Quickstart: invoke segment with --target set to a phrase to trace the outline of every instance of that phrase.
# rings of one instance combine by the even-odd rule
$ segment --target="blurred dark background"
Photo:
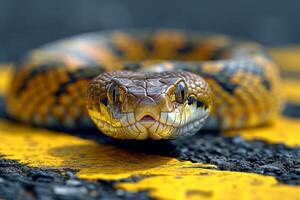
[[[13,61],[27,50],[49,41],[79,33],[96,30],[141,27],[165,27],[191,29],[220,32],[237,36],[240,36],[259,41],[267,45],[280,45],[300,43],[300,0],[292,0],[281,1],[273,0],[200,0],[96,0],[0,0],[0,62]]]

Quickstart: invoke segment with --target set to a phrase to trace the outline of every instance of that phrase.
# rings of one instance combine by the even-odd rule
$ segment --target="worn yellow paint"
[[[11,64],[4,64],[0,65],[0,95],[4,95],[6,92],[11,81],[11,79],[13,75],[14,70]]]
[[[285,145],[292,146],[300,146],[300,119],[294,119],[281,116],[281,117],[272,124],[261,127],[255,128],[236,130],[234,130],[226,132],[227,135],[239,135],[244,138],[248,140],[258,139],[266,141],[272,143],[284,143]]]
[[[283,80],[284,84],[284,92],[286,96],[287,101],[298,104],[300,105],[300,90],[299,92],[300,86],[300,79],[285,79]]]
[[[5,158],[17,160],[32,167],[53,168],[59,169],[70,168],[78,170],[78,177],[90,179],[107,179],[116,180],[129,177],[133,175],[140,175],[157,174],[165,172],[171,173],[181,168],[196,167],[208,167],[212,168],[215,166],[202,164],[192,164],[189,162],[180,162],[173,158],[147,155],[140,153],[127,151],[123,149],[119,149],[109,145],[102,145],[90,140],[86,140],[62,133],[41,129],[36,129],[25,126],[3,121],[0,121],[0,154],[3,154]]]
[[[270,49],[269,52],[275,61],[276,62],[281,66],[283,70],[294,72],[300,72],[300,46],[285,46],[287,47],[282,47],[274,48]]]
[[[70,168],[78,171],[77,175],[81,178],[92,180],[98,179],[113,180],[117,180],[134,176],[140,176],[143,178],[136,182],[117,183],[116,187],[129,191],[149,190],[149,196],[161,199],[190,199],[194,198],[199,199],[203,198],[218,199],[274,199],[284,197],[287,199],[293,199],[300,198],[300,187],[296,187],[279,184],[274,177],[270,177],[247,173],[222,171],[214,170],[215,166],[198,163],[193,163],[186,161],[182,162],[173,158],[143,154],[138,152],[133,152],[110,145],[97,144],[95,141],[86,140],[62,133],[55,132],[42,129],[37,129],[4,121],[0,121],[0,153],[7,159],[17,160],[22,163],[32,167],[61,169]]]
[[[123,183],[118,185],[120,188],[135,192],[135,191],[148,190],[151,196],[160,199],[196,199],[200,200],[204,199],[221,200],[256,200],[258,199],[269,200],[300,199],[300,187],[287,186],[279,184],[273,177],[269,177],[253,174],[234,172],[221,171],[186,169],[183,176],[179,171],[171,175],[157,176],[143,179],[137,183]]]

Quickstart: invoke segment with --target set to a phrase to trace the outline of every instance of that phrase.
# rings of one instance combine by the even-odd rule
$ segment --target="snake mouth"
[[[153,124],[157,122],[151,115],[147,114],[148,115],[144,115],[137,123],[139,123],[146,128],[150,128]]]
[[[157,121],[150,115],[146,115],[142,117],[140,121]]]

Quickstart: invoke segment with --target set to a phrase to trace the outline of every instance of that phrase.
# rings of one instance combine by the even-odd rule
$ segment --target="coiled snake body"
[[[67,129],[78,129],[94,128],[95,124],[106,135],[120,139],[160,139],[179,138],[193,135],[203,126],[208,129],[227,129],[257,126],[272,121],[278,113],[282,104],[281,93],[281,84],[277,65],[270,58],[259,44],[230,38],[229,36],[210,34],[204,34],[179,30],[157,30],[155,31],[117,31],[89,33],[45,45],[29,52],[21,62],[12,83],[6,99],[8,113],[15,119],[32,124],[51,128],[60,127]]]

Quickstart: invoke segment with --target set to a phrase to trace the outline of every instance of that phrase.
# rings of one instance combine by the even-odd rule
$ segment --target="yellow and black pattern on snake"
[[[211,34],[205,34],[176,30],[157,30],[155,31],[117,31],[89,33],[51,43],[30,51],[20,63],[6,99],[8,113],[15,119],[31,124],[52,128],[81,129],[98,127],[105,135],[120,139],[164,139],[185,137],[195,134],[203,126],[208,129],[229,129],[258,126],[273,121],[280,110],[282,105],[281,84],[277,65],[268,56],[260,45],[256,43],[233,39],[228,36]]]

